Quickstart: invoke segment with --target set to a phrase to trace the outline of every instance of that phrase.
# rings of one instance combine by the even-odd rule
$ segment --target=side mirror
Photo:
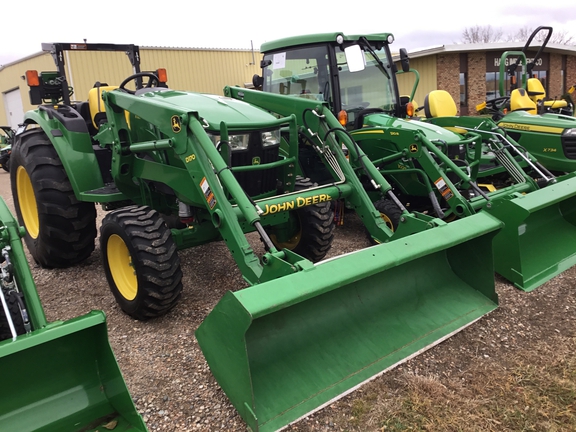
[[[254,76],[253,74],[252,82],[255,88],[259,88],[262,86],[263,82],[263,77],[262,77],[257,74],[255,74]]]
[[[347,63],[348,65],[349,72],[356,72],[361,71],[365,69],[365,59],[364,54],[359,45],[350,45],[344,49]]]
[[[409,59],[407,51],[404,47],[399,50],[400,55],[400,59],[401,65],[403,72],[409,72],[410,70]]]

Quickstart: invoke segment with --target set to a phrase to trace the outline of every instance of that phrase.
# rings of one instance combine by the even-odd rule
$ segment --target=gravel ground
[[[225,245],[216,243],[181,252],[180,257],[184,273],[182,301],[167,316],[147,322],[138,322],[125,315],[116,304],[109,290],[101,265],[100,251],[97,243],[96,250],[84,264],[69,269],[47,270],[30,265],[49,321],[72,318],[94,309],[104,310],[107,316],[110,342],[133,398],[150,431],[182,432],[187,431],[246,431],[246,426],[212,376],[194,336],[194,331],[227,290],[236,290],[246,285]],[[470,359],[504,359],[510,350],[537,349],[538,341],[547,338],[548,332],[575,336],[576,300],[573,288],[576,276],[574,269],[570,269],[532,293],[528,294],[515,289],[502,280],[496,279],[501,307],[452,338],[390,372],[388,376],[406,371],[447,376],[464,368]],[[291,431],[334,430],[347,430],[347,424],[335,423],[335,412],[346,410],[357,393],[357,392],[290,427]],[[330,257],[368,246],[363,227],[355,217],[349,217],[346,224],[338,229]],[[0,172],[0,194],[14,212],[8,173]]]

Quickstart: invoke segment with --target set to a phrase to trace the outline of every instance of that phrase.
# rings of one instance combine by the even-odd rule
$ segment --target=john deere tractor
[[[11,155],[12,143],[15,132],[11,127],[7,126],[0,126],[1,133],[0,134],[0,165],[4,171],[9,171],[10,155]]]
[[[572,209],[576,203],[576,180],[573,173],[558,179],[511,137],[511,133],[487,117],[458,117],[455,103],[447,92],[440,90],[431,93],[424,103],[425,119],[415,118],[410,99],[401,97],[396,76],[398,71],[389,47],[395,39],[392,34],[348,35],[341,33],[326,33],[287,38],[262,44],[262,76],[254,76],[254,84],[265,92],[286,95],[294,99],[309,99],[326,104],[371,161],[389,181],[396,196],[404,207],[436,216],[446,221],[467,217],[480,211],[496,215],[506,226],[495,238],[494,249],[496,271],[521,289],[532,290],[570,266],[576,264],[576,253],[565,241],[567,237],[576,238],[576,228]],[[392,229],[398,226],[401,215],[396,204],[386,197],[372,196],[376,206]],[[411,71],[406,50],[400,49],[400,64],[404,73]],[[305,174],[317,170],[309,157],[301,163]],[[566,138],[576,131],[572,128],[563,132]],[[546,253],[542,253],[542,242],[547,242]]]
[[[490,114],[502,129],[521,146],[531,153],[543,166],[557,174],[576,171],[576,119],[573,115],[574,111],[574,104],[571,96],[574,91],[574,87],[569,88],[564,97],[552,99],[546,97],[546,92],[540,80],[531,76],[532,70],[539,59],[552,34],[553,28],[541,26],[536,28],[521,51],[507,51],[502,54],[500,64],[499,97],[487,101],[476,108],[481,114]],[[533,58],[528,63],[527,56],[532,40],[540,33],[544,33],[544,40]]]
[[[132,45],[46,44],[42,48],[55,54],[56,72],[27,73],[32,101],[40,106],[25,115],[23,127],[16,133],[11,165],[12,190],[19,220],[27,229],[25,241],[34,259],[45,268],[73,265],[87,258],[95,248],[97,203],[107,212],[100,228],[100,247],[108,283],[121,308],[133,317],[144,320],[163,315],[176,306],[182,289],[182,269],[177,250],[223,240],[248,285],[227,293],[199,327],[195,335],[216,378],[252,431],[276,431],[378,374],[438,343],[497,307],[492,264],[492,240],[503,224],[488,214],[476,214],[449,224],[434,216],[410,211],[402,207],[388,182],[322,102],[227,87],[223,97],[169,89],[162,71],[140,72],[138,47]],[[87,100],[72,102],[65,72],[63,50],[85,51],[102,49],[126,51],[135,72],[117,86],[100,84],[90,90]],[[325,260],[335,234],[332,201],[345,199],[379,245]],[[371,193],[386,197],[400,206],[400,223],[392,232],[372,203]],[[311,154],[319,175],[308,176],[300,166]],[[246,234],[254,233],[265,251],[257,253]],[[98,83],[111,82],[107,77],[97,77]]]
[[[85,315],[65,321],[47,321],[24,251],[21,238],[25,233],[11,214],[4,200],[0,197],[0,367],[3,371],[0,399],[0,427],[2,431],[76,432],[80,431],[93,432],[108,430],[132,432],[147,432],[146,426],[135,408],[109,343],[105,316],[102,311],[93,311]]]

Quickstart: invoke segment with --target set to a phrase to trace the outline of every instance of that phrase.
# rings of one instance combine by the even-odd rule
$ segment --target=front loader
[[[530,291],[576,263],[576,254],[565,239],[576,237],[576,229],[572,209],[576,203],[576,180],[572,174],[557,178],[514,141],[506,131],[490,119],[478,117],[457,117],[454,101],[449,97],[450,105],[430,99],[423,105],[428,119],[415,118],[409,99],[400,97],[396,76],[398,71],[390,50],[394,37],[390,33],[367,35],[345,35],[340,32],[292,37],[262,44],[262,76],[254,76],[254,84],[266,92],[283,94],[296,99],[311,99],[325,102],[371,161],[389,181],[401,205],[372,194],[376,206],[391,228],[398,227],[402,207],[433,215],[446,221],[468,217],[479,212],[493,214],[504,222],[504,228],[494,237],[495,270],[519,288]],[[405,50],[400,50],[400,61],[403,72],[410,72],[409,60]],[[316,171],[313,164],[303,163],[303,171]],[[436,91],[436,96],[447,95],[446,91]],[[548,245],[544,253],[541,244]]]
[[[39,86],[31,92],[51,99],[25,115],[24,127],[17,132],[11,170],[14,201],[19,219],[28,228],[27,245],[36,261],[47,268],[79,263],[94,250],[96,202],[108,211],[100,228],[100,245],[106,277],[121,308],[134,318],[143,320],[160,316],[176,306],[182,287],[182,269],[176,251],[215,241],[225,242],[247,285],[225,294],[195,333],[212,372],[248,426],[254,431],[278,430],[348,392],[365,381],[435,345],[496,308],[491,243],[503,224],[488,214],[477,214],[449,224],[433,216],[402,210],[401,225],[392,232],[373,205],[370,193],[396,199],[389,183],[354,142],[323,103],[227,87],[225,97],[173,90],[163,85],[162,74],[137,71],[118,86],[100,85],[91,91],[87,102],[65,101],[69,91],[60,52],[78,44],[52,44],[59,71],[48,76],[29,74]],[[345,199],[380,245],[325,260],[334,235],[333,201]],[[313,153],[323,177],[303,175],[300,162]],[[117,46],[128,51],[130,60],[138,59],[134,46]],[[258,249],[249,242],[248,233],[257,233]],[[53,82],[61,83],[61,90],[44,91]],[[98,49],[99,45],[85,44],[82,49]]]
[[[0,368],[3,372],[0,396],[0,430],[24,432],[92,432],[110,430],[121,432],[146,432],[147,428],[135,408],[109,343],[105,315],[100,311],[93,311],[83,316],[65,321],[47,322],[23,248],[21,238],[24,234],[23,228],[18,225],[2,198],[0,200]]]

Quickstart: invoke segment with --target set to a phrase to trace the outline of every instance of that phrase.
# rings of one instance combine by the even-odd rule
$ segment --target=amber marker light
[[[166,83],[167,81],[167,74],[166,69],[162,68],[161,68],[157,70],[156,73],[160,82],[162,83]]]
[[[408,102],[406,106],[406,112],[408,117],[413,117],[415,113],[414,105],[412,102]]]
[[[339,123],[343,126],[346,126],[348,122],[348,115],[346,111],[345,110],[341,110],[338,114],[338,119]]]
[[[30,70],[26,71],[26,79],[28,86],[32,87],[36,87],[40,86],[39,77],[38,72],[35,70]]]

